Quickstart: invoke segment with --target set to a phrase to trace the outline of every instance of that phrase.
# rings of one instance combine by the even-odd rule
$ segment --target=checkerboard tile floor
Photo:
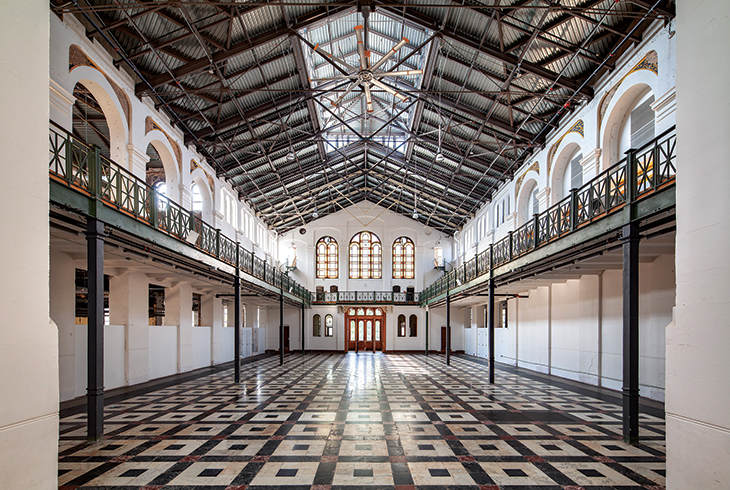
[[[243,365],[241,384],[234,384],[231,369],[126,399],[106,407],[105,441],[94,445],[85,442],[85,414],[78,413],[62,417],[59,450],[59,487],[64,490],[98,489],[133,490],[252,490],[268,488],[333,490],[363,488],[407,490],[466,489],[548,490],[569,489],[663,489],[665,484],[664,419],[642,413],[641,444],[632,447],[621,442],[621,406],[589,395],[591,388],[573,390],[535,377],[525,377],[498,369],[495,385],[488,384],[486,366],[463,357],[454,357],[449,368],[441,356],[362,354],[309,354],[288,356],[283,367],[275,356]]]

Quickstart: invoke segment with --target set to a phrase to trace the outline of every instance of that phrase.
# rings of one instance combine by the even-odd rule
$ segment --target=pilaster
[[[224,214],[220,211],[216,209],[213,212],[214,227],[220,229],[225,220]]]
[[[178,329],[177,344],[178,350],[178,360],[177,373],[193,370],[193,354],[192,295],[192,288],[189,283],[181,282],[170,288],[165,288],[165,310],[164,325],[169,326],[176,326]]]
[[[676,98],[676,87],[672,87],[672,88],[650,105],[655,112],[655,130],[656,134],[660,134],[670,127],[675,124],[676,118],[676,109],[677,105]]]
[[[192,193],[190,189],[186,186],[180,183],[179,187],[180,203],[185,209],[192,210]]]
[[[131,385],[149,381],[149,281],[145,273],[130,272],[111,277],[109,302],[110,310],[110,324],[115,325],[123,325],[125,329],[125,385]]]
[[[507,225],[507,229],[510,230],[514,230],[516,229],[517,217],[517,212],[512,212],[506,217],[505,224]]]

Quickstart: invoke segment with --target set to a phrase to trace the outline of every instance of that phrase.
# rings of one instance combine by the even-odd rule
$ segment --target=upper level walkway
[[[161,246],[175,254],[204,263],[230,276],[240,275],[241,279],[255,287],[276,294],[283,294],[289,302],[306,306],[312,302],[310,292],[276,268],[226,236],[189,210],[161,194],[151,186],[108,158],[100,154],[99,149],[88,145],[51,121],[49,135],[50,201],[55,204],[84,216],[97,218],[109,226],[114,227],[152,244]]]
[[[630,150],[625,158],[613,165],[579,188],[571,190],[569,195],[495,243],[461,266],[447,273],[425,289],[420,295],[421,306],[443,304],[450,295],[479,292],[492,278],[497,286],[542,273],[620,245],[623,225],[638,221],[640,231],[644,236],[671,231],[675,222],[676,134],[673,126],[642,147]]]

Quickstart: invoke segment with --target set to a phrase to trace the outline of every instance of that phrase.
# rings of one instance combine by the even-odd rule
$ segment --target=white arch
[[[618,149],[621,130],[631,111],[636,101],[648,92],[657,94],[658,76],[648,70],[639,70],[628,75],[614,95],[606,110],[601,129],[601,146],[602,150],[601,165],[601,171],[623,159],[625,155],[618,155]]]
[[[584,139],[577,133],[570,133],[564,137],[556,151],[549,179],[550,181],[550,203],[551,205],[559,201],[564,195],[566,190],[563,189],[563,178],[565,170],[576,153],[583,152]]]
[[[518,220],[517,227],[521,226],[527,222],[527,218],[529,214],[529,210],[532,205],[532,200],[531,198],[535,188],[538,184],[539,175],[533,171],[528,171],[525,175],[516,204],[517,218]]]
[[[191,175],[191,179],[190,190],[192,195],[192,186],[197,184],[203,202],[202,219],[209,224],[213,222],[212,214],[213,204],[213,197],[208,184],[207,177],[201,169],[196,169]]]
[[[180,179],[178,164],[174,152],[165,134],[158,130],[153,130],[146,135],[139,146],[144,152],[151,143],[159,155],[162,162],[165,173],[165,178],[167,187],[168,197],[175,202],[180,203],[180,189],[179,191]]]
[[[99,104],[106,119],[110,135],[110,155],[112,160],[125,168],[131,170],[129,166],[126,148],[129,137],[128,127],[122,107],[111,85],[100,71],[88,66],[80,66],[73,69],[69,74],[67,90],[71,94],[78,82],[83,84],[92,94]]]

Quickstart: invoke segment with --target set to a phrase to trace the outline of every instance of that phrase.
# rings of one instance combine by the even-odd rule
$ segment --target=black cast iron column
[[[103,246],[106,235],[103,222],[92,217],[88,217],[86,235],[87,243],[88,315],[87,334],[87,441],[92,442],[103,441],[104,376],[104,253]]]
[[[638,443],[639,437],[639,243],[640,239],[638,223],[633,222],[624,226],[623,232],[623,342],[623,437],[625,442],[632,444]]]
[[[241,331],[242,326],[241,323],[242,320],[241,315],[241,285],[238,270],[234,280],[234,322],[235,326],[234,333],[234,379],[236,383],[240,383],[240,379]]]
[[[284,361],[284,301],[283,286],[280,291],[280,320],[279,339],[280,361],[280,365],[283,365]]]
[[[488,287],[488,304],[487,313],[488,335],[489,347],[488,345],[489,377],[489,383],[492,384],[495,382],[495,335],[494,312],[494,280],[490,277]]]
[[[301,347],[302,355],[306,354],[305,353],[305,342],[304,344],[305,336],[305,306],[306,305],[302,304],[301,328]]]
[[[446,329],[446,364],[450,365],[451,338],[450,310],[450,296],[449,291],[447,286],[446,305],[446,324],[447,322]]]

